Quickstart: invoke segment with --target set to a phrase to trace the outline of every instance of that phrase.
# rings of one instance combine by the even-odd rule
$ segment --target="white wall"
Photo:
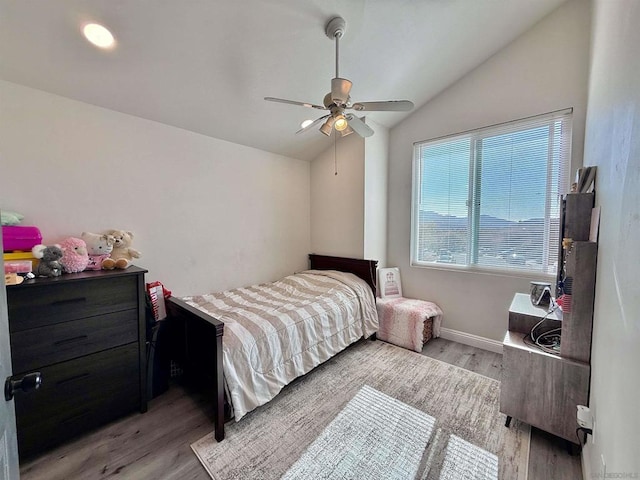
[[[589,2],[573,0],[562,6],[504,49],[436,97],[391,131],[390,150],[388,229],[388,264],[400,267],[405,296],[436,301],[444,310],[444,327],[501,342],[507,326],[507,311],[515,292],[528,292],[530,280],[534,279],[410,267],[411,194],[413,143],[419,141],[570,107],[574,108],[573,162],[572,171],[581,164],[587,89],[590,17]]]
[[[380,269],[386,265],[387,243],[387,212],[388,192],[387,188],[388,174],[389,129],[367,118],[366,122],[376,133],[370,137],[364,139],[364,145],[365,164],[364,173],[364,258],[378,260]]]
[[[134,246],[144,254],[137,264],[149,269],[147,280],[161,280],[178,295],[200,293],[275,279],[306,267],[310,243],[309,163],[234,144],[6,82],[0,80],[0,151],[2,166],[0,182],[0,207],[24,213],[26,222],[39,226],[47,243],[53,243],[67,236],[79,236],[82,231],[98,232],[112,228],[131,230],[135,233]]]
[[[355,134],[338,139],[337,148],[333,145],[311,162],[311,250],[316,253],[378,260],[380,266],[385,266],[387,247],[387,185],[388,163],[389,129],[368,119],[366,121],[376,133],[372,136],[365,139]],[[337,167],[338,175],[334,175]]]
[[[363,258],[364,250],[364,140],[355,133],[338,140],[335,149],[333,145],[311,162],[311,252],[322,254]]]
[[[595,434],[584,450],[585,478],[629,478],[640,478],[640,414],[637,407],[640,394],[640,285],[637,272],[640,267],[640,57],[637,52],[640,41],[640,3],[636,0],[596,0],[594,4],[591,70],[585,144],[585,164],[598,166],[596,202],[601,208],[601,214],[592,353],[592,366],[590,407],[595,415]],[[601,454],[605,459],[607,477],[601,476]]]

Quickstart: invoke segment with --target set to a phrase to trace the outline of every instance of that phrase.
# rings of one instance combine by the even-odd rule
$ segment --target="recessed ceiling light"
[[[109,30],[103,26],[95,23],[91,23],[84,26],[83,32],[88,41],[97,46],[106,49],[110,48],[114,45],[115,41],[113,36]]]
[[[312,124],[313,122],[313,120],[309,119],[305,120],[301,123],[301,128],[305,128]]]

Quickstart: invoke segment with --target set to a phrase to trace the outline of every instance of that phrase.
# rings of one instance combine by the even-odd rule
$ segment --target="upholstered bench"
[[[378,339],[418,352],[422,351],[423,346],[431,337],[440,337],[440,327],[443,313],[439,306],[432,302],[414,299],[400,298],[377,298],[376,302],[379,321]]]

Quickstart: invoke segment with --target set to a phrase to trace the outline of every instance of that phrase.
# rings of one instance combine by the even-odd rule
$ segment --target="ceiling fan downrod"
[[[335,17],[330,19],[325,28],[325,33],[330,39],[335,40],[336,54],[336,78],[340,77],[339,76],[339,42],[340,38],[342,38],[346,31],[346,21],[341,17]]]
[[[339,79],[339,42],[340,36],[336,36],[335,39],[335,52],[336,50],[335,57],[335,77]]]
[[[339,42],[346,30],[346,21],[341,17],[333,17],[327,24],[325,30],[326,35],[335,41],[335,46],[336,52],[335,57],[335,78],[332,79],[331,98],[334,103],[339,106],[346,106],[349,101],[349,96],[352,84],[352,82],[346,79],[340,78],[339,71]]]

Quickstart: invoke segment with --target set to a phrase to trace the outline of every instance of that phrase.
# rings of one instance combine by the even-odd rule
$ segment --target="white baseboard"
[[[441,328],[441,337],[445,339],[482,349],[501,354],[503,353],[502,342],[471,334],[446,328]]]

